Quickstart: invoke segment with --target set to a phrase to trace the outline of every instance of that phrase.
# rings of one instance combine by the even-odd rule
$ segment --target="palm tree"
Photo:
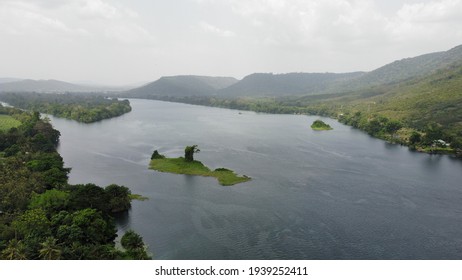
[[[26,248],[24,244],[21,240],[18,241],[17,239],[14,239],[10,240],[7,246],[2,252],[2,258],[8,260],[25,260],[27,259],[26,252]]]
[[[62,252],[58,244],[56,244],[57,241],[58,240],[52,237],[48,237],[44,242],[40,243],[42,247],[39,251],[39,255],[42,259],[47,260],[59,260],[61,257]]]

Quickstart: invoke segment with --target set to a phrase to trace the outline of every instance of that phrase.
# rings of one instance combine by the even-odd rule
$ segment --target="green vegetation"
[[[244,182],[249,181],[251,178],[245,175],[241,177],[237,175],[231,170],[223,168],[218,168],[213,171],[199,161],[195,160],[189,160],[189,161],[182,157],[176,158],[169,158],[164,157],[160,158],[152,159],[150,163],[150,168],[161,172],[165,172],[179,174],[194,175],[211,177],[215,177],[221,185],[228,186],[233,185]],[[197,149],[196,145],[192,146],[187,147],[195,147]]]
[[[130,200],[131,200],[134,201],[132,200],[144,201],[149,200],[149,198],[141,195],[139,194],[130,194],[129,196]]]
[[[56,150],[59,140],[59,131],[55,130],[47,120],[41,119],[39,113],[28,113],[17,109],[0,107],[0,112],[21,121],[20,125],[5,132],[0,131],[0,259],[148,259],[144,244],[139,236],[136,250],[120,250],[115,247],[116,228],[112,214],[116,212],[125,211],[130,208],[133,196],[127,187],[112,184],[104,188],[92,184],[78,185],[68,185],[68,174],[70,169],[64,167],[63,160]]]
[[[315,130],[319,131],[326,130],[332,130],[333,128],[329,125],[320,120],[315,120],[311,126],[312,129]]]
[[[0,131],[7,131],[12,128],[18,127],[21,123],[21,122],[13,118],[12,116],[0,114]]]
[[[146,260],[150,259],[146,252],[144,243],[141,236],[131,230],[130,230],[125,233],[121,239],[121,243],[122,247],[126,250],[125,252],[131,259]]]
[[[197,145],[192,145],[194,146],[187,146],[185,149],[185,155],[184,159],[188,162],[193,162],[194,160],[193,156],[195,152],[196,153],[200,152],[200,151],[197,147]]]
[[[151,158],[151,160],[156,159],[162,159],[166,157],[164,156],[160,154],[159,154],[157,150],[155,150],[152,155]]]
[[[94,122],[122,115],[131,111],[131,107],[128,100],[120,101],[116,99],[109,99],[102,96],[93,96],[73,94],[51,94],[29,93],[0,93],[0,100],[8,103],[16,107],[28,110],[41,112],[64,118],[71,119],[81,122],[88,123]]]

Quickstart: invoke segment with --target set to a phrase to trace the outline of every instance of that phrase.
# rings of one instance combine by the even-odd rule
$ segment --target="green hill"
[[[425,76],[434,72],[435,70],[446,67],[461,60],[462,60],[462,46],[458,46],[446,51],[426,54],[411,58],[407,58],[396,61],[381,67],[357,78],[343,82],[338,85],[333,87],[333,92],[359,90],[369,87],[394,84],[419,77]]]
[[[217,90],[231,85],[237,81],[236,79],[228,77],[218,77],[196,76],[189,75],[191,76],[179,76],[163,77],[153,82],[141,87],[130,90],[123,94],[128,97],[147,98],[174,97],[197,96],[210,96],[215,94]]]
[[[460,62],[441,68],[434,73],[426,76],[415,79],[406,83],[400,83],[382,95],[366,98],[356,100],[357,107],[362,107],[362,111],[366,110],[366,103],[372,106],[367,105],[370,111],[390,117],[401,119],[406,122],[409,126],[424,130],[426,126],[433,122],[439,124],[447,131],[462,136],[462,59]]]
[[[144,86],[127,91],[122,94],[127,97],[163,99],[176,101],[186,99],[185,103],[192,97],[214,97],[228,99],[232,99],[244,97],[258,98],[263,97],[288,97],[329,94],[344,95],[356,95],[360,92],[364,97],[382,94],[395,85],[433,74],[437,70],[447,67],[462,60],[462,45],[447,51],[437,52],[404,59],[393,62],[370,72],[334,73],[288,73],[284,74],[256,73],[247,76],[240,80],[224,77],[190,76],[181,76],[163,77],[158,80]]]
[[[291,73],[283,74],[261,73],[257,73],[246,76],[240,81],[230,86],[219,91],[218,96],[228,98],[243,97],[286,96],[302,95],[320,93],[326,92],[332,85],[359,77],[363,75],[363,72],[355,72],[353,73],[345,73],[341,74],[333,73]]]
[[[454,147],[459,147],[462,143],[462,59],[449,65],[443,66],[429,74],[390,85],[382,85],[360,90],[346,94],[330,94],[280,100],[278,105],[295,108],[299,111],[312,114],[326,115],[337,118],[344,123],[362,129],[375,136],[396,142],[408,144],[413,133],[418,133],[422,138],[422,146],[432,146],[436,140],[443,140],[449,143]],[[395,132],[390,123],[396,124],[395,121],[400,123]]]

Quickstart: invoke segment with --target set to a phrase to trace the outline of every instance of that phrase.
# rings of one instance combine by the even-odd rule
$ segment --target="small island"
[[[168,158],[160,154],[156,149],[152,154],[149,168],[158,171],[179,174],[213,177],[217,178],[219,185],[228,186],[249,181],[251,178],[245,175],[239,177],[234,171],[224,168],[218,168],[212,171],[200,161],[194,160],[193,155],[200,151],[196,145],[185,147],[185,157],[173,158]]]
[[[326,130],[332,130],[333,128],[328,124],[327,124],[320,120],[315,120],[311,126],[312,129],[317,131]]]

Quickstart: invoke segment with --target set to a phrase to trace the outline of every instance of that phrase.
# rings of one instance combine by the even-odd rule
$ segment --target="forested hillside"
[[[69,185],[67,180],[70,169],[64,167],[62,157],[55,151],[59,141],[60,132],[52,128],[50,123],[40,118],[40,113],[29,113],[16,109],[0,106],[0,114],[14,118],[20,125],[7,131],[0,131],[0,259],[14,260],[35,259],[149,259],[141,237],[132,231],[127,232],[122,238],[122,249],[115,248],[116,228],[112,216],[114,212],[125,211],[131,207],[131,191],[124,186],[112,185],[102,188],[93,184],[79,185]]]
[[[357,111],[370,114],[376,114],[402,121],[405,126],[418,130],[425,135],[433,134],[435,139],[428,140],[436,140],[441,139],[451,143],[453,147],[459,147],[462,142],[462,61],[439,69],[436,73],[432,74],[406,82],[401,83],[387,90],[382,94],[367,98],[359,97],[350,101],[340,99],[335,101],[327,101],[326,104],[344,104],[344,110]]]
[[[65,94],[54,94],[26,93],[0,93],[0,100],[18,108],[50,114],[59,117],[76,120],[80,122],[89,123],[122,115],[131,111],[131,107],[128,100],[107,99],[102,96],[96,96],[73,94],[69,93]]]
[[[221,90],[217,92],[217,96],[226,98],[245,97],[275,97],[313,94],[325,92],[338,83],[344,82],[362,76],[364,72],[356,72],[354,73],[337,74],[333,73],[294,73],[282,74],[258,73],[247,76],[237,83]]]
[[[347,91],[360,90],[371,87],[377,86],[394,84],[419,77],[422,77],[434,73],[437,69],[444,68],[452,64],[462,60],[462,46],[458,46],[447,51],[427,54],[411,58],[407,58],[396,61],[379,68],[355,79],[343,82],[333,88],[333,92],[343,92]]]

